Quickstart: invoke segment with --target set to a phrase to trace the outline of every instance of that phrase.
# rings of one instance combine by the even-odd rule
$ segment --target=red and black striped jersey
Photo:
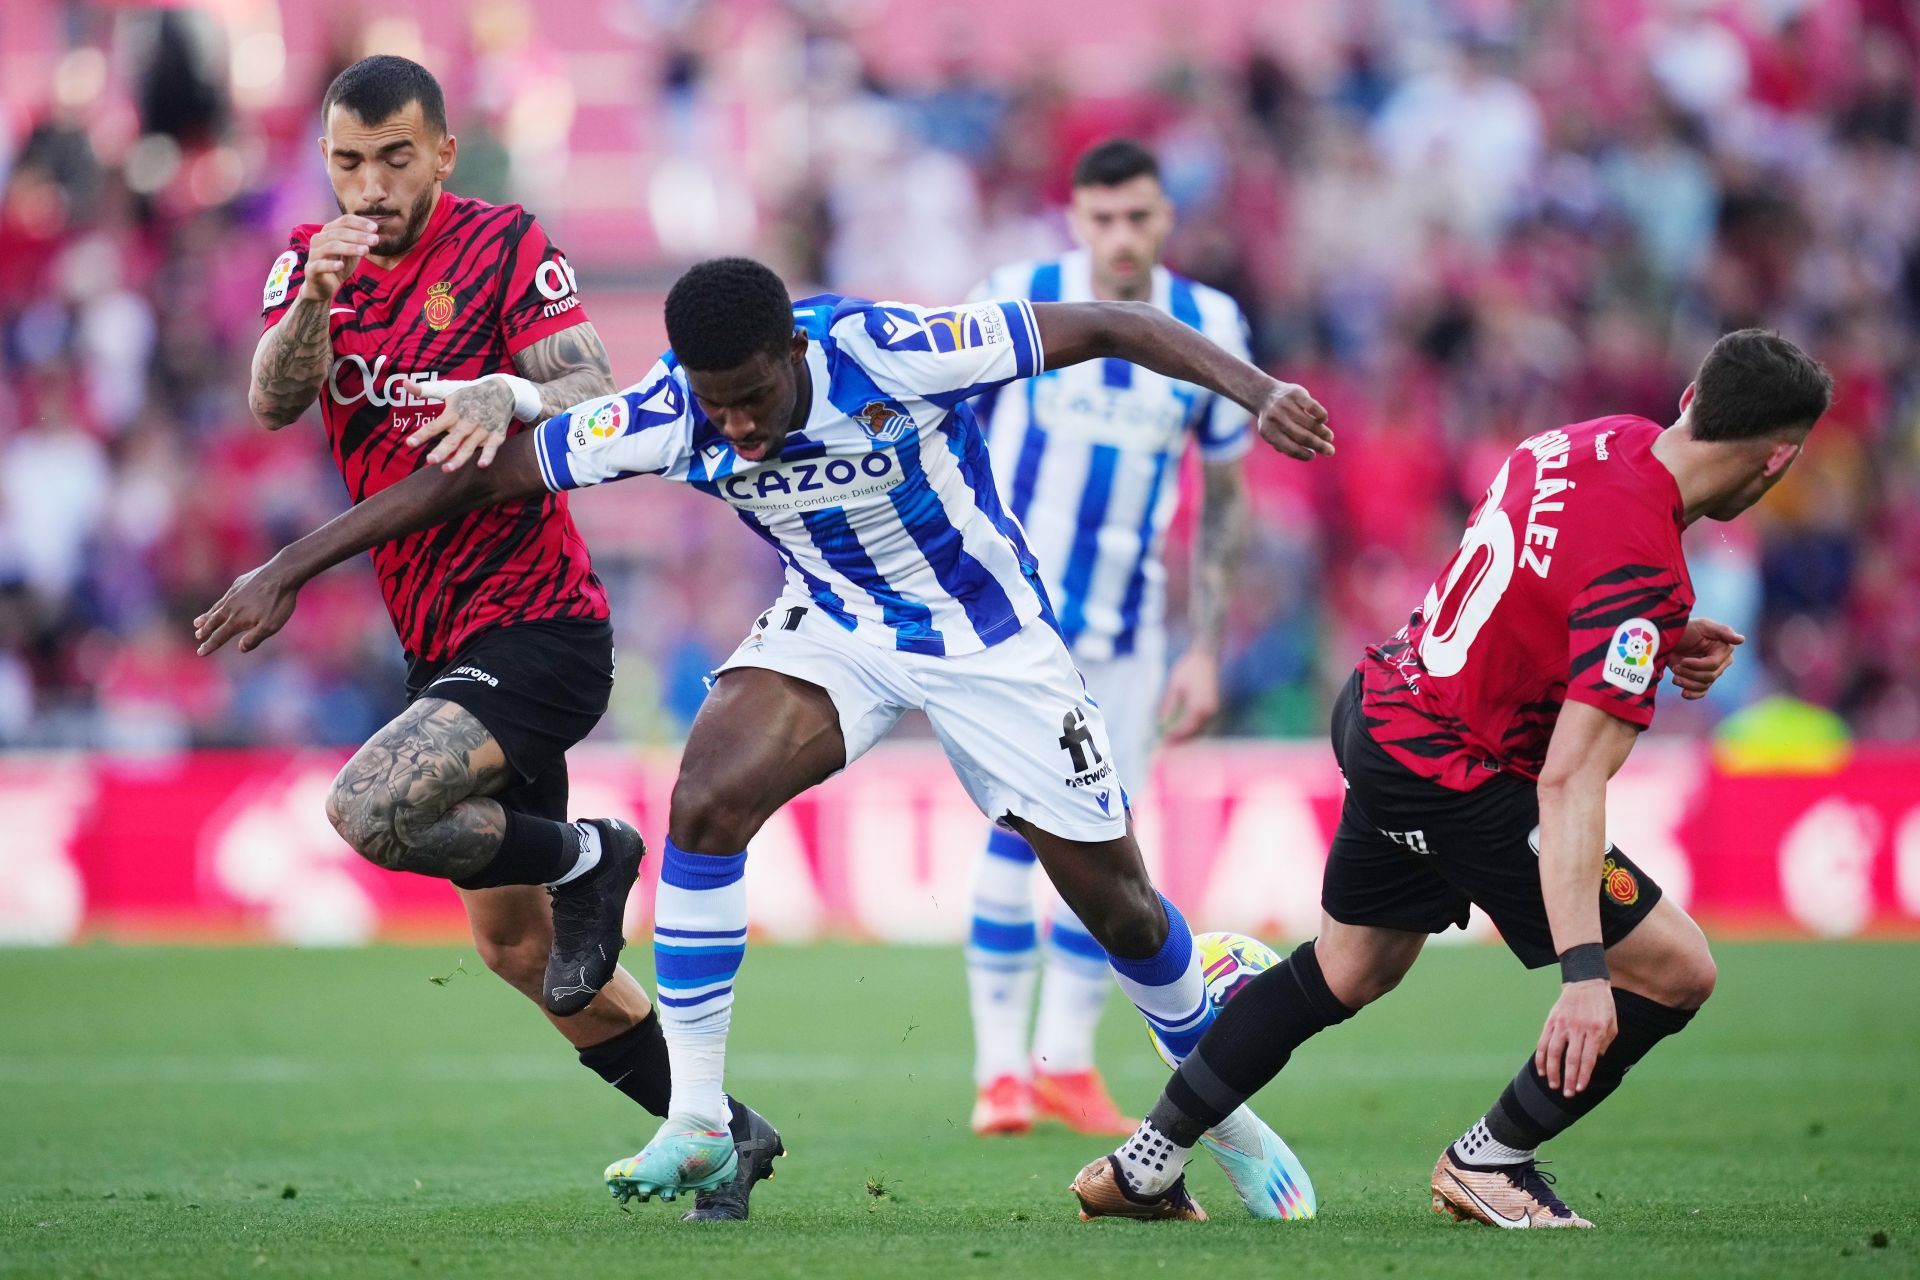
[[[1651,450],[1662,428],[1648,419],[1617,415],[1548,431],[1524,441],[1507,460],[1471,517],[1465,537],[1405,629],[1390,641],[1370,648],[1362,662],[1365,722],[1376,740],[1397,760],[1419,775],[1456,790],[1471,790],[1501,770],[1537,779],[1560,708],[1567,699],[1588,703],[1643,728],[1652,722],[1656,689],[1695,601],[1681,543],[1685,514],[1676,481]]]
[[[529,345],[585,321],[572,270],[531,214],[518,205],[494,205],[442,191],[420,241],[388,270],[365,261],[346,279],[330,305],[331,366],[319,397],[329,442],[352,499],[357,503],[422,467],[431,446],[407,447],[405,437],[440,413],[441,405],[411,397],[399,385],[405,378],[475,379],[494,372],[513,372],[513,356]],[[436,660],[451,656],[479,631],[537,619],[608,617],[606,597],[562,495],[552,494],[480,509],[373,549],[371,553],[391,619],[409,657]],[[311,239],[321,224],[303,224],[293,229],[288,248],[272,266],[262,303],[265,326],[275,324],[298,296]]]

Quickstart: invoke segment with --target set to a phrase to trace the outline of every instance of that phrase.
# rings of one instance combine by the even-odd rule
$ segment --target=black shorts
[[[1416,775],[1391,757],[1367,731],[1361,709],[1361,676],[1356,672],[1336,702],[1332,720],[1333,751],[1347,782],[1346,798],[1324,873],[1322,906],[1333,919],[1346,924],[1435,933],[1468,923],[1470,903],[1479,905],[1493,921],[1507,945],[1528,968],[1545,967],[1556,959],[1538,874],[1538,791],[1533,781],[1503,772],[1468,793],[1452,790]],[[1603,940],[1609,947],[1622,939],[1651,911],[1662,890],[1617,848],[1609,845],[1598,886]]]
[[[435,662],[416,659],[409,663],[406,691],[409,703],[423,696],[447,700],[469,710],[498,742],[519,780],[496,797],[504,807],[533,816],[565,821],[569,787],[564,753],[588,735],[608,707],[614,672],[612,632],[608,621],[558,619],[523,622],[483,632],[450,658]]]

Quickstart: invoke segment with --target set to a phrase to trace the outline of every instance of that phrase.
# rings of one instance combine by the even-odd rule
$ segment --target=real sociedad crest
[[[874,440],[887,444],[896,443],[907,435],[913,424],[911,416],[880,401],[869,401],[859,412],[849,416],[861,424],[866,433]]]

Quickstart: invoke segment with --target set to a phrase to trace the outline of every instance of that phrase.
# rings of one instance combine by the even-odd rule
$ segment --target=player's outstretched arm
[[[1255,415],[1257,431],[1263,440],[1283,454],[1302,461],[1334,453],[1333,433],[1327,423],[1327,411],[1302,387],[1276,380],[1248,362],[1222,348],[1191,327],[1144,302],[1091,302],[1083,303],[1037,303],[1032,306],[1048,371],[1103,357],[1123,359],[1181,381],[1196,384],[1234,401]]]
[[[250,651],[276,633],[291,616],[301,586],[322,571],[371,548],[483,506],[545,493],[532,434],[526,433],[509,440],[490,469],[466,468],[453,472],[427,467],[365,500],[280,551],[265,564],[239,577],[214,606],[194,620],[199,653],[206,656],[237,638],[240,651]]]
[[[477,451],[479,467],[490,467],[515,418],[539,423],[580,403],[616,392],[608,354],[591,322],[585,321],[527,346],[513,357],[517,376],[494,375],[474,381],[441,381],[406,385],[410,391],[424,399],[445,401],[446,411],[408,437],[407,444],[416,447],[440,435],[441,439],[427,459],[452,471],[461,468]]]
[[[1615,1010],[1602,952],[1596,957],[1591,948],[1604,946],[1598,910],[1602,864],[1608,844],[1605,807],[1607,784],[1629,755],[1640,730],[1633,724],[1585,702],[1568,700],[1563,706],[1551,738],[1538,786],[1540,821],[1539,875],[1554,946],[1563,959],[1563,989],[1543,1028],[1534,1061],[1549,1085],[1570,1098],[1587,1088],[1595,1062],[1616,1034]],[[1574,948],[1588,949],[1569,957]]]

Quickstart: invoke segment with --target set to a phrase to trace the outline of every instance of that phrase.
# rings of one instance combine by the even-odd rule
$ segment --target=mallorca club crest
[[[1628,868],[1619,864],[1614,857],[1609,856],[1604,861],[1602,870],[1604,890],[1612,900],[1623,906],[1631,906],[1637,903],[1640,893],[1636,877]]]
[[[904,438],[912,428],[913,422],[911,416],[879,400],[869,402],[860,410],[850,416],[861,425],[868,436],[882,444],[893,444]]]
[[[431,286],[423,306],[423,315],[430,328],[437,332],[445,330],[454,320],[456,305],[452,292],[451,282],[443,280]]]

